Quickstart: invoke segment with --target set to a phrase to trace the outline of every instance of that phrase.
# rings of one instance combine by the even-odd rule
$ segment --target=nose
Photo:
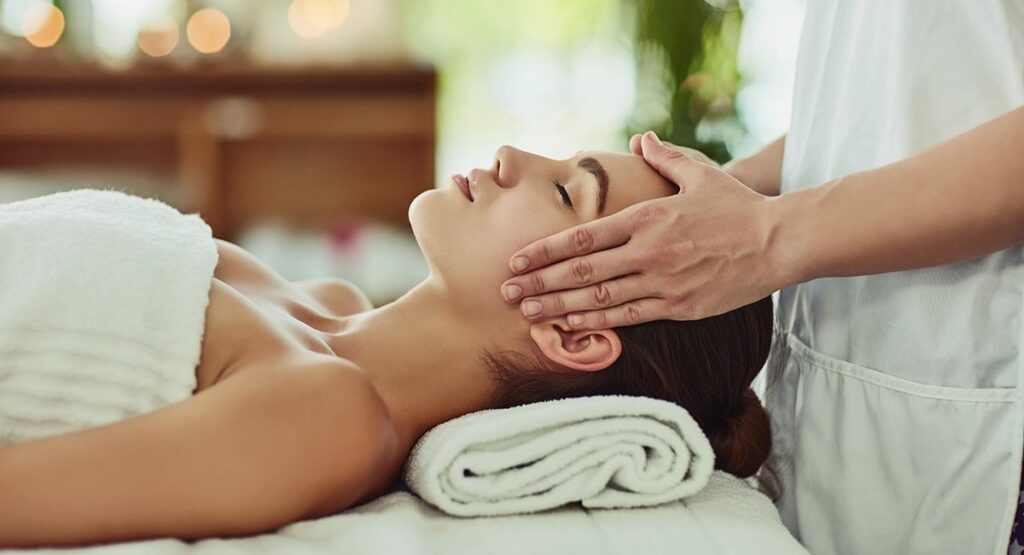
[[[528,163],[531,158],[537,156],[508,145],[503,145],[496,150],[495,159],[494,175],[498,185],[505,188],[513,187],[521,180],[523,173],[529,165]]]

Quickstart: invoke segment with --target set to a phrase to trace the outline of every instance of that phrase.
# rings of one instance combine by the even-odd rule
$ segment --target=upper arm
[[[329,507],[346,508],[362,496],[391,441],[386,408],[372,391],[372,385],[355,371],[347,371],[332,365],[288,371],[240,374],[181,403],[114,424],[16,445],[0,452],[0,547],[15,545],[67,545],[168,536],[187,538],[242,535],[270,531]]]

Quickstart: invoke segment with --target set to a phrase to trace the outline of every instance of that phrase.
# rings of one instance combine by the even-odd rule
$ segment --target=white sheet
[[[207,539],[190,544],[173,538],[80,548],[2,551],[6,554],[35,554],[186,555],[325,554],[395,555],[432,554],[457,555],[542,553],[591,555],[728,554],[791,555],[808,554],[785,529],[769,499],[735,477],[716,470],[704,490],[686,499],[657,507],[626,509],[585,509],[576,504],[537,514],[468,518],[449,516],[402,489],[338,515],[292,524],[272,534],[232,539]]]

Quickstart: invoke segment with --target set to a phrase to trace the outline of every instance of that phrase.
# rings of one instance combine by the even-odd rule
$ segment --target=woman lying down
[[[374,309],[360,291],[340,280],[288,282],[238,246],[218,240],[192,391],[165,406],[100,426],[13,442],[0,449],[0,547],[91,544],[168,536],[189,539],[246,535],[271,531],[295,521],[334,514],[389,492],[416,440],[434,426],[466,413],[566,397],[622,394],[664,399],[686,408],[711,440],[718,468],[743,478],[754,474],[770,454],[770,435],[767,415],[749,387],[769,352],[773,320],[770,296],[722,315],[696,321],[662,321],[595,331],[572,331],[563,318],[531,323],[498,296],[499,284],[512,275],[506,263],[513,252],[538,238],[677,190],[636,155],[586,150],[567,160],[554,160],[502,146],[491,167],[453,178],[449,186],[420,193],[408,209],[412,228],[430,267],[429,277],[394,303]],[[29,402],[17,396],[12,379],[5,394],[5,359],[0,358],[0,446],[4,435],[4,404]]]

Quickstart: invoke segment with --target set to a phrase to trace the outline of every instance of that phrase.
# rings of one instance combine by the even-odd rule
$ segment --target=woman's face
[[[518,305],[505,303],[499,292],[500,284],[513,275],[507,263],[512,254],[533,241],[581,223],[611,214],[638,202],[675,193],[678,187],[663,178],[639,156],[605,151],[581,151],[570,159],[556,160],[505,146],[498,149],[490,169],[473,169],[467,175],[472,200],[457,186],[460,176],[454,176],[446,187],[425,191],[415,198],[409,209],[410,223],[435,279],[440,279],[451,293],[451,301],[478,317],[489,317],[492,313],[515,313]]]

